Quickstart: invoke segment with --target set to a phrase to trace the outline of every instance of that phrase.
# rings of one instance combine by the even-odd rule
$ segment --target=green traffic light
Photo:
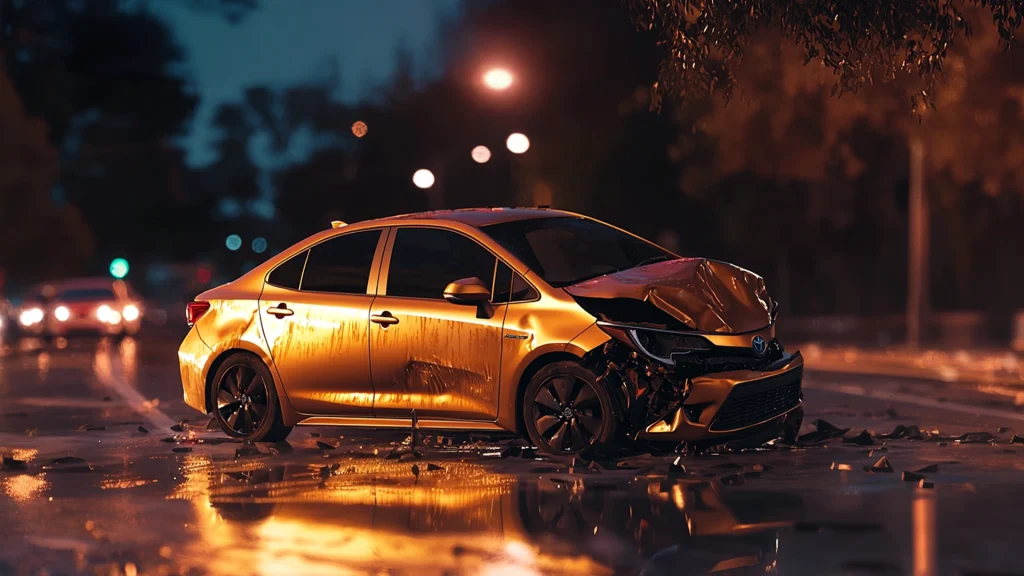
[[[115,278],[120,279],[124,278],[127,274],[129,270],[129,265],[126,259],[120,258],[116,258],[111,263],[109,269],[110,274]]]

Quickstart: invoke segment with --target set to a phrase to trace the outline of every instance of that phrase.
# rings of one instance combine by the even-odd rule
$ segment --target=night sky
[[[460,0],[396,0],[380,1],[346,0],[260,0],[260,7],[237,24],[231,24],[218,13],[191,10],[186,3],[153,2],[148,7],[173,25],[175,35],[186,54],[188,71],[202,99],[186,141],[189,165],[202,166],[216,159],[209,143],[213,135],[208,123],[220,103],[240,99],[246,87],[260,84],[281,87],[323,77],[330,68],[329,59],[336,58],[340,80],[339,99],[351,101],[359,99],[386,81],[393,71],[397,48],[404,44],[415,57],[418,72],[427,75],[438,68],[437,33],[440,21],[455,16]]]

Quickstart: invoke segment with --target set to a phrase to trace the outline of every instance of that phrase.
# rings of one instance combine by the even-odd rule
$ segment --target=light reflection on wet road
[[[560,459],[482,456],[500,438],[457,436],[454,445],[425,446],[423,459],[393,460],[383,458],[405,433],[313,428],[296,428],[287,444],[246,447],[212,431],[182,404],[172,339],[85,342],[10,355],[0,359],[0,453],[11,458],[0,471],[0,573],[221,574],[909,574],[1020,573],[1015,541],[1024,531],[1019,487],[1024,446],[1005,443],[1011,431],[996,432],[1005,423],[959,411],[947,412],[829,392],[832,379],[812,375],[815,387],[808,390],[808,423],[819,415],[840,426],[887,431],[905,422],[950,433],[986,430],[1005,440],[994,445],[891,440],[885,448],[842,443],[797,450],[780,449],[684,459],[687,474],[668,475],[671,457],[644,455],[588,467]],[[859,380],[855,382],[908,395],[923,394],[932,383]],[[937,463],[939,472],[927,472],[933,490],[900,480],[901,472]],[[977,394],[944,387],[942,394],[960,406],[989,402]],[[182,443],[163,442],[181,417],[196,420]],[[868,473],[862,469],[884,455],[893,463],[893,473]],[[336,450],[319,450],[316,440],[338,442]],[[849,464],[849,471],[830,470],[832,463]]]

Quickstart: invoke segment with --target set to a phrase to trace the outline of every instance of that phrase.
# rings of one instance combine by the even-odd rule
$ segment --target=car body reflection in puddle
[[[338,460],[335,466],[277,465],[258,460],[217,462],[196,455],[185,462],[185,480],[171,497],[192,501],[198,516],[193,553],[188,555],[198,566],[213,572],[229,572],[241,562],[265,573],[364,573],[385,570],[401,573],[532,574],[701,574],[725,571],[732,574],[773,572],[778,545],[777,532],[801,514],[802,502],[797,496],[735,491],[717,484],[686,479],[632,478],[619,482],[575,476],[524,478],[499,474],[478,464],[442,461],[440,470],[420,462],[418,475],[410,474],[410,464],[378,460]]]

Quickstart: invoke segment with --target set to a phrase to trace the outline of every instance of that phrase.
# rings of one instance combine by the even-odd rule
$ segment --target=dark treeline
[[[466,2],[460,17],[443,25],[442,74],[423,81],[414,56],[400,51],[393,78],[356,104],[333,100],[340,74],[330,72],[285,89],[256,86],[215,113],[217,161],[196,170],[186,166],[179,141],[198,103],[174,32],[153,15],[111,0],[13,2],[2,0],[0,97],[0,265],[11,279],[29,280],[103,271],[110,258],[123,255],[135,263],[209,261],[228,278],[262,257],[246,250],[252,237],[266,236],[271,253],[337,219],[349,221],[434,208],[545,204],[586,213],[623,226],[681,252],[729,260],[762,274],[792,314],[889,314],[901,312],[905,303],[909,140],[924,142],[927,190],[931,201],[931,294],[936,309],[979,309],[998,314],[1021,306],[1024,245],[1024,63],[1016,51],[1005,56],[983,31],[950,58],[935,108],[918,117],[907,112],[905,95],[897,85],[881,85],[837,99],[831,96],[829,74],[766,33],[745,56],[732,100],[665,101],[660,112],[651,112],[650,87],[657,77],[659,55],[654,36],[637,30],[626,9],[617,2],[567,1]],[[480,73],[493,63],[513,69],[517,83],[506,93],[489,93],[480,84]],[[212,3],[241,27],[253,2]],[[510,132],[528,134],[532,148],[518,157],[504,148]],[[428,191],[415,188],[410,177],[419,168],[431,169],[438,180]],[[244,237],[243,251],[227,252],[223,238],[231,232]],[[486,165],[473,162],[469,151],[482,144],[493,153]],[[275,162],[263,166],[251,154],[256,138]],[[369,126],[362,139],[351,132],[356,120]]]

